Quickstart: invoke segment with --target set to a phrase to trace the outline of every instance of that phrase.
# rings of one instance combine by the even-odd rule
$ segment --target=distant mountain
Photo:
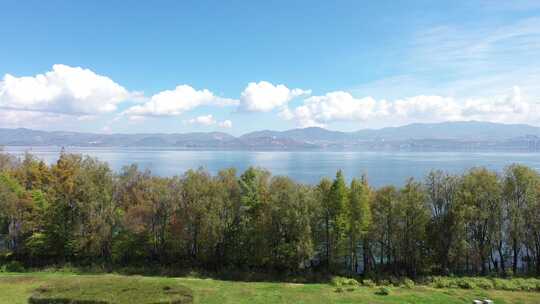
[[[317,127],[307,127],[309,128],[286,130],[288,131],[273,131],[267,130],[248,133],[239,138],[245,139],[249,139],[265,137],[272,137],[280,139],[288,138],[296,141],[311,142],[322,142],[326,141],[328,142],[341,141],[353,138],[355,136],[351,133],[337,131],[333,131]]]
[[[388,140],[411,139],[443,139],[466,140],[504,140],[517,137],[529,135],[540,136],[540,128],[523,124],[506,124],[472,121],[464,122],[449,122],[426,124],[417,123],[399,127],[392,127],[375,130],[362,130],[355,132],[356,136],[365,139],[383,139]]]
[[[11,146],[41,146],[45,145],[94,147],[166,147],[182,149],[202,150],[206,149],[229,150],[359,150],[379,151],[384,150],[431,151],[494,150],[517,151],[540,151],[540,128],[523,124],[504,124],[470,121],[468,122],[450,122],[426,124],[416,124],[378,129],[366,129],[353,132],[343,132],[314,127],[281,131],[266,130],[253,132],[237,137],[221,132],[200,132],[176,134],[103,134],[68,132],[50,132],[25,129],[0,129],[0,145]]]

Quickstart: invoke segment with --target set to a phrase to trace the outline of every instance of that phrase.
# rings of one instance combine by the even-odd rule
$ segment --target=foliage
[[[4,265],[0,268],[1,272],[24,272],[25,270],[24,266],[19,262],[17,261],[11,261]]]
[[[352,278],[348,278],[337,276],[332,277],[332,278],[330,282],[332,286],[340,287],[341,286],[360,286],[360,283],[356,280]]]
[[[391,290],[387,287],[383,287],[385,286],[381,287],[380,287],[376,293],[377,295],[386,296],[390,294]]]
[[[379,285],[414,287],[414,282],[405,278],[418,279],[427,275],[488,276],[503,277],[540,275],[540,175],[533,169],[519,165],[511,165],[500,174],[483,168],[473,168],[460,174],[450,174],[438,171],[430,172],[423,181],[410,179],[401,187],[387,186],[375,189],[370,186],[366,175],[347,182],[340,170],[333,179],[324,178],[316,186],[300,184],[285,176],[274,176],[262,168],[249,168],[240,174],[234,169],[225,169],[214,175],[203,169],[191,170],[172,177],[158,177],[131,164],[115,174],[107,164],[94,158],[62,152],[57,162],[48,165],[28,154],[19,159],[0,153],[0,254],[27,267],[53,267],[69,264],[79,267],[96,267],[104,269],[167,269],[171,274],[190,269],[216,273],[238,273],[286,277],[332,276],[355,277],[363,274],[364,282],[376,281]],[[528,282],[512,287],[507,281],[435,278],[433,286],[490,290],[494,288],[532,290],[537,286]]]

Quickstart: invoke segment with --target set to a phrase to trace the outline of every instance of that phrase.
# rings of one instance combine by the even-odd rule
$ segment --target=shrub
[[[375,287],[376,285],[372,280],[368,279],[365,279],[362,281],[362,285],[368,287]]]
[[[335,290],[335,292],[339,293],[343,292],[343,288],[341,287],[337,287]]]
[[[336,276],[331,279],[331,285],[336,286],[358,286],[360,285],[358,281],[352,278],[348,278]]]
[[[347,279],[342,277],[336,276],[335,276],[331,278],[330,284],[333,286],[341,286],[343,285],[343,281]]]
[[[404,278],[406,279],[403,279],[402,284],[404,287],[410,289],[414,288],[415,284],[414,281],[408,278]]]
[[[459,288],[466,289],[473,289],[476,287],[472,279],[468,278],[460,278],[462,279],[458,279],[457,284]]]
[[[493,279],[493,284],[495,289],[500,290],[513,291],[517,291],[518,289],[512,281],[512,280],[498,278],[494,278],[496,279]]]
[[[349,287],[348,287],[345,289],[349,292],[351,292],[355,290],[356,288],[351,286]]]
[[[394,276],[390,276],[388,279],[388,280],[392,286],[398,287],[400,286],[402,282],[401,278],[396,277]]]
[[[379,295],[385,296],[390,294],[390,289],[386,287],[380,287],[378,291],[375,293]]]
[[[537,289],[537,284],[536,279],[531,278],[529,279],[520,278],[516,279],[512,279],[512,280],[515,284],[518,290],[527,291],[536,291]]]
[[[494,284],[492,279],[484,278],[475,278],[474,283],[477,287],[483,289],[487,290],[492,289],[494,288]]]
[[[20,262],[16,261],[11,261],[10,263],[9,261],[6,265],[2,266],[2,272],[23,272],[25,271],[24,267]]]

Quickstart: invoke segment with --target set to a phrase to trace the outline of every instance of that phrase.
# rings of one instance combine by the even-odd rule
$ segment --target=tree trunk
[[[517,274],[517,266],[518,260],[519,250],[518,246],[517,241],[514,237],[513,240],[513,264],[512,269],[514,274]]]
[[[326,231],[326,266],[328,272],[330,269],[330,237],[329,224],[329,220],[327,216],[326,221],[326,227],[325,225]]]
[[[366,238],[365,237],[362,243],[363,243],[363,256],[364,270],[364,274],[370,271],[369,258],[369,247],[368,242]]]
[[[499,241],[498,249],[500,260],[500,264],[501,270],[503,274],[506,272],[505,265],[505,261],[504,254],[502,250],[503,242],[501,241]]]

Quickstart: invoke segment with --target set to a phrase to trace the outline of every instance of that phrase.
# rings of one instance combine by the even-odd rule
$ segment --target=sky
[[[237,135],[261,129],[283,130],[292,128],[316,126],[345,131],[420,123],[474,120],[507,123],[523,123],[540,126],[540,0],[402,1],[216,1],[119,1],[0,0],[0,127],[108,133],[165,133],[222,131]]]

